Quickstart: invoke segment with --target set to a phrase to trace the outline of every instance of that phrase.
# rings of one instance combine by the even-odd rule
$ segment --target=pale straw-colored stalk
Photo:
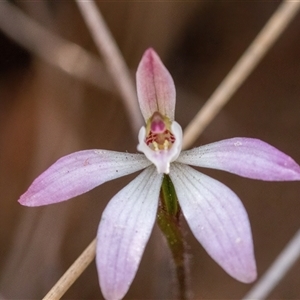
[[[122,55],[103,18],[101,13],[96,4],[93,0],[87,1],[75,0],[89,29],[95,43],[103,59],[109,73],[119,91],[129,115],[131,124],[135,133],[141,128],[143,121],[138,105],[136,89],[129,71]]]
[[[283,278],[289,270],[300,257],[300,228],[289,242],[275,260],[269,268],[265,273],[246,295],[244,296],[243,300],[261,300],[266,298],[269,294]]]
[[[264,27],[241,57],[204,105],[201,109],[184,130],[183,145],[184,148],[189,148],[208,125],[214,118],[251,73],[278,38],[296,14],[300,5],[300,1],[283,1],[282,3],[271,17]]]
[[[66,292],[70,287],[83,272],[93,260],[95,256],[96,246],[96,239],[94,239],[82,253],[70,267],[59,280],[52,288],[42,300],[51,300],[60,299]]]
[[[188,126],[185,132],[184,143],[184,147],[191,145],[209,123],[213,119],[251,72],[274,43],[294,17],[300,6],[300,2],[284,1],[278,8],[269,20],[266,25],[227,76],[219,86],[208,101]],[[96,244],[95,239],[79,257],[62,278],[49,292],[47,295],[52,295],[51,300],[59,299],[69,288],[73,282],[77,279],[94,257]],[[93,1],[90,6],[85,6],[86,2],[76,1],[83,13],[84,9],[87,15],[85,18],[95,25],[90,27],[91,32],[95,39],[100,40],[102,35],[110,41],[111,37],[108,30]],[[107,55],[106,60],[115,60],[116,57]],[[95,32],[96,28],[101,31],[101,36]],[[99,47],[104,47],[102,41],[99,41]],[[103,56],[105,51],[109,51],[109,46],[103,50]],[[114,66],[110,65],[113,74],[115,71]],[[121,53],[111,52],[118,56]],[[93,7],[94,13],[90,12]],[[107,61],[108,65],[112,63]]]

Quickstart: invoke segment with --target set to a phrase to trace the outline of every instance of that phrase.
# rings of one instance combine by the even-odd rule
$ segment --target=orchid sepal
[[[220,182],[204,174],[199,172],[187,165],[176,162],[172,164],[170,176],[175,188],[179,203],[186,220],[191,230],[196,238],[202,245],[207,252],[224,270],[234,278],[242,282],[247,283],[253,282],[256,278],[256,264],[254,254],[251,230],[246,210],[237,195],[226,186]]]
[[[105,150],[92,149],[90,150],[84,150],[72,153],[63,157],[58,160],[38,177],[34,181],[26,192],[19,198],[19,203],[26,206],[41,206],[61,202],[77,196],[89,191],[94,188],[106,182],[138,171],[152,164],[141,154],[134,154]]]
[[[289,156],[269,144],[258,139],[250,138],[237,137],[219,141],[182,152],[176,161],[198,167],[203,167],[222,170],[244,177],[261,180],[270,181],[289,181],[300,180],[300,166]]]
[[[112,198],[103,213],[99,226],[97,236],[97,241],[96,262],[99,275],[99,281],[103,295],[108,300],[122,299],[127,292],[135,276],[146,245],[155,222],[157,212],[159,193],[162,182],[163,176],[157,173],[153,165],[147,168]]]
[[[144,54],[139,64],[136,75],[137,92],[140,108],[143,116],[146,122],[152,116],[154,112],[158,111],[163,115],[168,117],[172,122],[174,120],[176,97],[176,92],[174,82],[169,72],[155,51],[150,47]]]

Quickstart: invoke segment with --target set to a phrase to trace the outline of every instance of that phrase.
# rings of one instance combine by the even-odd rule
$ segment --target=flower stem
[[[185,242],[182,233],[180,223],[180,218],[181,212],[180,207],[178,203],[176,193],[172,181],[168,175],[164,175],[163,183],[162,185],[159,209],[158,208],[157,222],[162,232],[166,239],[172,255],[175,266],[176,277],[177,285],[177,299],[184,300],[188,299],[187,294],[187,269],[185,253]]]

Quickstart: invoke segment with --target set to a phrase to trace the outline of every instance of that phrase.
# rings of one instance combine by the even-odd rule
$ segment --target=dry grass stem
[[[129,71],[121,53],[106,24],[95,2],[91,0],[89,1],[85,1],[75,0],[82,14],[96,45],[104,60],[104,62],[110,74],[124,101],[124,104],[130,117],[130,119],[134,132],[137,133],[143,123],[142,116],[139,109],[138,104],[136,90]]]
[[[285,275],[288,271],[300,257],[300,229],[298,231],[275,260],[266,272],[247,294],[245,295],[244,300],[258,299],[265,299],[269,294]]]
[[[29,17],[14,5],[4,0],[1,2],[0,17],[0,29],[8,36],[29,51],[48,63],[68,74],[106,91],[113,92],[113,85],[111,80],[107,77],[107,72],[99,59],[78,45],[62,38],[56,35]]]
[[[198,137],[229,100],[250,74],[281,34],[296,14],[300,6],[300,1],[284,1],[278,8],[261,31],[228,74],[201,109],[185,129],[183,141],[183,148],[188,148],[195,142]]]
[[[61,298],[66,292],[70,287],[83,272],[93,260],[95,256],[96,248],[96,240],[95,238],[76,260],[66,272],[53,287],[42,300],[56,300]]]

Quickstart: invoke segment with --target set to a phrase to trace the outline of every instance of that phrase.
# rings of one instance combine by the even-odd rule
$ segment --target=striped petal
[[[113,197],[104,211],[101,220],[98,231],[96,261],[98,270],[101,289],[105,299],[109,300],[122,299],[127,292],[134,278],[147,242],[150,236],[156,217],[160,187],[162,182],[162,175],[157,174],[155,167],[151,166],[142,172],[139,176]]]
[[[217,169],[226,171],[245,177],[269,181],[287,181],[300,180],[300,167],[292,158],[270,145],[258,139],[246,138],[232,138],[209,144],[187,151],[182,152],[177,161],[183,163],[195,166]]]
[[[185,165],[174,163],[171,166],[170,176],[175,188],[182,211],[195,237],[202,245],[208,253],[226,272],[239,281],[247,283],[252,282],[256,277],[256,267],[253,248],[252,236],[247,214],[240,200],[231,190],[221,183]]]
[[[26,192],[20,197],[19,201],[22,205],[31,206],[38,206],[56,203],[63,201],[84,193],[105,182],[135,172],[144,168],[151,164],[144,155],[138,154],[132,154],[101,150],[86,150],[73,153],[61,158],[38,177],[34,181]]]
[[[159,57],[153,49],[149,48],[144,54],[138,67],[136,75],[137,89],[138,98],[141,111],[147,124],[148,119],[152,116],[154,112],[159,111],[163,116],[167,116],[172,121],[174,120],[175,104],[176,91],[172,77],[161,61]]]

